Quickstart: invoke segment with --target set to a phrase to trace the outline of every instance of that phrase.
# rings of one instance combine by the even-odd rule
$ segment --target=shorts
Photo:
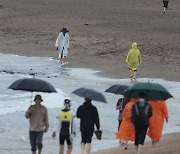
[[[59,137],[59,141],[60,145],[64,145],[65,140],[67,144],[68,145],[72,145],[72,141],[70,135],[61,135],[60,133]]]
[[[136,71],[137,71],[137,69],[133,70],[134,69],[129,68],[129,70]]]
[[[87,132],[81,131],[81,136],[82,140],[81,143],[91,143],[92,142],[93,132]]]

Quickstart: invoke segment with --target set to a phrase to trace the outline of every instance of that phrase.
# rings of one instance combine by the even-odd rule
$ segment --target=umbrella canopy
[[[49,93],[53,92],[57,92],[51,84],[45,81],[39,79],[29,78],[23,78],[25,79],[20,79],[11,84],[8,89],[19,90],[34,92],[45,92]]]
[[[138,96],[140,92],[146,93],[147,97],[146,95],[146,100],[165,100],[169,98],[173,97],[163,86],[157,83],[145,82],[141,82],[137,83],[127,89],[124,94],[126,96],[129,98],[136,98],[140,97]]]
[[[130,86],[124,85],[114,85],[105,90],[105,92],[117,94],[119,94],[123,95],[125,90]]]
[[[84,88],[80,88],[76,90],[72,92],[72,93],[77,95],[81,97],[88,98],[93,100],[98,101],[105,103],[107,103],[106,99],[105,98],[101,93],[96,91],[92,89]]]

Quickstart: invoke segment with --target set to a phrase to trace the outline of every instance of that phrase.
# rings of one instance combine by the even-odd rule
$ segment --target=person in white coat
[[[70,108],[71,104],[70,101],[71,103],[70,99],[66,98],[64,101],[64,108],[59,111],[54,122],[54,125],[52,137],[55,138],[56,136],[56,132],[60,133],[59,134],[59,141],[60,145],[59,154],[64,154],[64,143],[66,140],[67,146],[67,154],[71,154],[72,150],[72,137],[76,135],[76,130],[75,113]]]
[[[67,58],[69,47],[69,36],[67,28],[62,28],[56,40],[55,47],[57,48],[58,54],[58,59],[60,59],[61,66],[62,66],[67,63],[69,62],[67,62]]]

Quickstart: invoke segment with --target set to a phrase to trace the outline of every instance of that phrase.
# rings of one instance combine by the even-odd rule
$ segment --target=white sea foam
[[[58,109],[62,107],[64,98],[68,97],[72,99],[72,107],[75,111],[78,106],[82,104],[83,98],[73,95],[72,91],[80,87],[85,87],[92,88],[104,94],[108,102],[107,105],[99,102],[93,102],[98,109],[101,123],[101,128],[103,131],[103,136],[101,141],[99,141],[94,138],[92,148],[93,151],[118,146],[118,142],[115,138],[115,134],[117,129],[117,117],[118,113],[115,109],[115,104],[120,96],[103,92],[110,86],[116,84],[123,84],[132,85],[133,83],[128,79],[117,79],[103,78],[97,75],[98,71],[88,69],[72,68],[58,68],[58,61],[52,59],[47,57],[42,58],[40,57],[28,57],[13,55],[8,55],[0,54],[0,77],[1,81],[0,92],[0,113],[1,117],[0,121],[1,125],[0,134],[2,144],[0,144],[0,153],[6,154],[13,149],[16,149],[18,154],[25,153],[29,153],[29,149],[28,136],[27,129],[28,131],[28,121],[24,117],[24,113],[29,106],[29,105],[33,103],[33,96],[38,94],[34,92],[31,98],[31,92],[18,91],[14,91],[8,88],[12,82],[25,77],[32,78],[31,73],[38,73],[35,77],[49,82],[54,86],[58,93],[38,93],[41,94],[43,99],[43,104],[48,108],[50,123],[50,130],[44,137],[45,150],[44,153],[50,154],[52,150],[58,151],[58,141],[52,140],[51,137],[53,121],[54,118]],[[140,78],[137,81],[147,81],[159,83],[169,90],[174,97],[175,98],[167,100],[167,104],[169,111],[169,123],[164,125],[163,133],[180,132],[180,124],[179,120],[180,114],[180,82],[168,81],[162,79]],[[77,133],[77,136],[74,140],[74,148],[73,153],[79,153],[80,149],[79,145],[80,141],[80,133]],[[10,147],[6,144],[10,142],[13,142]],[[23,147],[18,145],[23,143]],[[4,148],[8,150],[3,150]]]

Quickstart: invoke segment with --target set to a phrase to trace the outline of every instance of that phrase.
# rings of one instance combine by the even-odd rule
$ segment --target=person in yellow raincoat
[[[158,101],[149,101],[150,106],[151,105],[153,113],[152,117],[150,119],[149,129],[147,134],[152,140],[152,146],[156,146],[156,145],[159,141],[161,137],[162,133],[162,132],[164,121],[165,118],[166,122],[168,122],[168,118],[169,118],[168,114],[168,110],[166,104],[166,102],[161,100],[156,100]]]
[[[131,99],[130,102],[128,102],[123,111],[122,116],[122,122],[120,126],[119,130],[116,134],[117,139],[119,139],[125,141],[125,150],[129,149],[128,148],[128,141],[134,141],[135,139],[135,133],[134,126],[131,119],[131,111],[133,104],[137,102],[137,99]]]
[[[129,69],[130,73],[130,78],[132,79],[136,79],[137,71],[139,65],[142,61],[141,60],[141,53],[137,48],[137,43],[133,43],[132,45],[132,49],[130,49],[127,55],[126,61],[128,64]]]

